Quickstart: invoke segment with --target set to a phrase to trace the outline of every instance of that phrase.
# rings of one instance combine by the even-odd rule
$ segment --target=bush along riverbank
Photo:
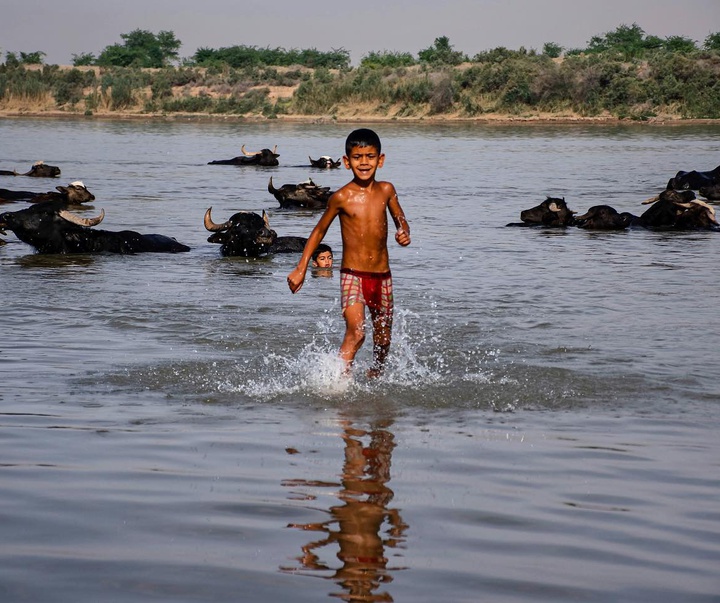
[[[338,68],[294,66],[250,65],[236,68],[223,63],[207,67],[196,66],[155,68],[0,64],[0,115],[166,116],[181,115],[238,117],[259,119],[298,118],[349,120],[357,119],[580,120],[720,120],[720,52],[714,50],[685,53],[661,51],[636,59],[616,53],[573,54],[561,57],[500,48],[477,55],[459,64],[431,63],[400,64],[396,55],[372,55],[357,67]]]

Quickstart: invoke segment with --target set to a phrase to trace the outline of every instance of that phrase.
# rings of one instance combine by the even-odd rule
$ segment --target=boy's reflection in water
[[[297,558],[302,564],[302,568],[282,568],[286,571],[309,570],[334,572],[326,577],[335,581],[344,588],[343,593],[329,593],[346,601],[393,601],[388,592],[376,592],[382,583],[392,582],[390,571],[401,568],[387,568],[386,547],[395,548],[402,545],[406,528],[398,510],[387,508],[395,493],[386,485],[390,480],[391,453],[395,446],[393,434],[385,428],[391,423],[373,426],[369,432],[354,428],[350,421],[342,420],[343,436],[345,443],[345,457],[342,475],[341,489],[336,496],[344,503],[329,508],[330,520],[321,523],[293,524],[288,526],[310,531],[324,532],[324,536],[302,547],[303,555]],[[338,545],[337,557],[343,565],[336,569],[320,559],[318,550],[328,545]],[[318,486],[317,482],[292,481],[285,485],[309,485]],[[367,446],[361,441],[365,437],[370,437]],[[335,488],[339,484],[324,484]]]

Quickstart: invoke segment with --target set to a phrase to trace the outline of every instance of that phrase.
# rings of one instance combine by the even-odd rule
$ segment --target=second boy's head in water
[[[333,265],[333,255],[332,248],[328,245],[320,243],[312,255],[312,264],[313,268],[324,269],[330,269]]]
[[[376,376],[382,372],[390,345],[394,302],[387,244],[389,212],[396,228],[395,239],[400,246],[410,245],[410,230],[393,184],[376,180],[376,173],[384,164],[385,156],[382,152],[380,139],[373,130],[363,128],[354,131],[347,137],[343,161],[346,168],[352,171],[353,179],[330,196],[327,208],[310,235],[298,265],[288,276],[287,281],[292,292],[296,293],[302,286],[313,252],[321,242],[335,218],[339,217],[343,247],[341,266],[341,303],[346,329],[339,355],[345,361],[348,372],[365,338],[365,307],[369,310],[373,328],[373,364],[367,375]]]

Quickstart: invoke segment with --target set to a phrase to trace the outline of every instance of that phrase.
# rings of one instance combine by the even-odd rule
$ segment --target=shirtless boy
[[[365,340],[365,306],[369,308],[373,329],[373,366],[368,372],[369,378],[381,375],[390,345],[393,315],[393,292],[387,245],[388,228],[387,211],[391,216],[396,228],[395,239],[402,247],[410,244],[410,230],[393,184],[375,179],[377,170],[383,166],[385,157],[382,153],[380,139],[374,131],[362,128],[354,131],[347,137],[343,161],[345,168],[353,171],[353,179],[330,197],[327,208],[310,235],[298,265],[288,276],[287,281],[292,292],[296,293],[302,286],[312,254],[321,242],[334,219],[339,216],[343,246],[341,268],[341,304],[346,328],[339,354],[349,372],[356,354]]]

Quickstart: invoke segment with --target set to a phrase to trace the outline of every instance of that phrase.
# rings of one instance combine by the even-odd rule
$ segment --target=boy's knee
[[[356,343],[359,348],[364,342],[366,337],[364,325],[363,327],[362,325],[355,328],[350,329],[348,333],[352,339]]]

